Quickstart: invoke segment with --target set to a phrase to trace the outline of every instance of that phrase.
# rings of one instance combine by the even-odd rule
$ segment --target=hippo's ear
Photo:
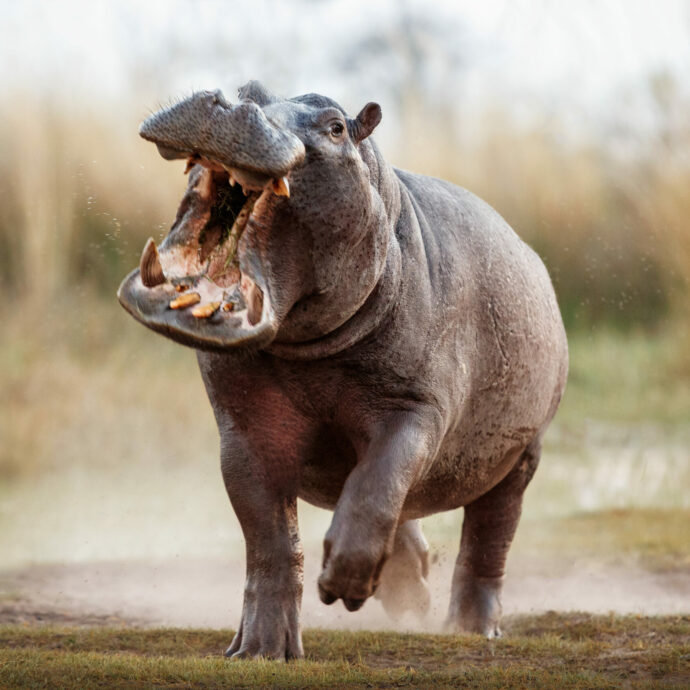
[[[240,99],[248,99],[252,100],[261,107],[263,107],[279,100],[277,96],[270,92],[269,89],[262,84],[257,80],[252,80],[238,89],[238,94]]]
[[[365,105],[355,119],[348,120],[348,124],[351,136],[357,144],[369,136],[380,122],[382,117],[381,107],[378,103],[370,102]]]

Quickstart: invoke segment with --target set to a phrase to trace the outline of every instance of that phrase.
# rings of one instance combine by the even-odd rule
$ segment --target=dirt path
[[[218,628],[232,627],[238,623],[241,608],[244,571],[242,562],[186,559],[160,562],[110,562],[64,565],[41,565],[0,574],[0,623],[18,622],[99,625],[184,626]],[[513,565],[506,580],[504,595],[504,614],[540,613],[548,610],[652,614],[675,614],[690,612],[690,571],[651,573],[636,567],[606,566],[595,562],[572,564],[569,569],[556,572],[545,564],[517,562]],[[409,629],[417,631],[437,631],[441,628],[447,604],[453,559],[442,555],[433,566],[430,579],[433,595],[432,611],[427,621],[421,623],[411,618],[395,624],[387,617],[378,601],[372,599],[357,614],[348,613],[340,602],[328,608],[319,602],[315,584],[318,573],[318,556],[307,553],[303,610],[303,627],[362,629]]]

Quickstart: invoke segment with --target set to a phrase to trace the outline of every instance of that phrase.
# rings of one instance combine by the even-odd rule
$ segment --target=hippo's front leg
[[[323,569],[318,582],[320,599],[328,605],[341,598],[349,611],[357,610],[376,590],[384,563],[392,552],[395,534],[404,502],[410,488],[427,468],[435,450],[436,426],[434,417],[405,412],[396,414],[377,426],[361,457],[345,483],[335,510],[333,519],[324,541]]]
[[[222,444],[221,460],[223,476],[227,492],[242,528],[246,544],[246,580],[242,616],[236,635],[225,654],[236,658],[260,656],[285,660],[303,656],[299,616],[302,596],[303,554],[298,532],[296,494],[288,484],[274,481],[265,464],[242,449],[241,444],[235,440]]]

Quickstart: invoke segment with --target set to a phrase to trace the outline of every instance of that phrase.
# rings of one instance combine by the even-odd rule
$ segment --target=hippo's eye
[[[337,138],[341,136],[344,130],[344,126],[341,122],[337,121],[332,123],[329,128],[329,131],[332,136]]]

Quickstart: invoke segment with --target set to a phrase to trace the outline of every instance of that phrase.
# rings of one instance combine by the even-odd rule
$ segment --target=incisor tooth
[[[144,286],[148,288],[152,288],[165,282],[165,278],[158,253],[156,245],[153,239],[149,238],[142,253],[140,261],[140,277]]]
[[[201,298],[198,292],[190,292],[189,293],[185,293],[173,300],[169,304],[170,309],[182,309],[191,306],[200,302]]]
[[[197,318],[208,318],[214,314],[219,308],[221,303],[219,302],[212,302],[199,306],[192,310],[192,315]]]
[[[273,191],[276,195],[281,196],[290,197],[290,191],[288,181],[286,175],[280,178],[276,178],[272,180],[272,187]]]

